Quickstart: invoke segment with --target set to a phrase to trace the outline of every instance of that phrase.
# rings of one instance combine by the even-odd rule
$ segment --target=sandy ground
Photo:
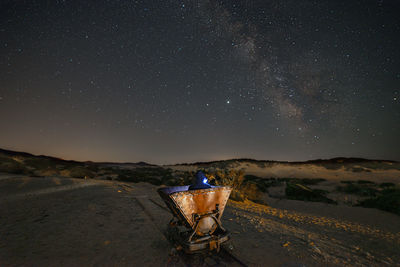
[[[37,178],[0,175],[0,266],[46,266],[50,265],[75,266],[183,266],[187,264],[174,254],[174,246],[164,236],[167,223],[171,217],[162,201],[156,192],[157,187],[145,183],[131,184],[108,181],[48,178]],[[327,204],[285,200],[280,201],[271,199],[270,207],[249,202],[229,202],[224,214],[222,222],[232,234],[232,239],[225,247],[247,266],[400,266],[400,216],[373,209],[358,208],[335,206]],[[196,262],[204,267],[218,265],[211,256],[205,256]]]

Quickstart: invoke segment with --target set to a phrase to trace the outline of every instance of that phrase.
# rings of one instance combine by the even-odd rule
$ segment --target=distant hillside
[[[145,162],[130,163],[132,162],[117,163],[115,162],[98,162],[86,161],[84,162],[72,160],[66,160],[59,158],[50,156],[42,155],[35,155],[25,152],[21,152],[9,150],[1,149],[0,147],[0,156],[16,157],[25,158],[34,158],[38,159],[49,160],[54,162],[65,163],[86,164],[90,164],[111,165],[132,165],[147,166],[151,166],[153,165]]]
[[[340,169],[341,167],[350,168],[355,165],[358,170],[379,169],[400,169],[400,163],[395,161],[358,158],[337,157],[330,159],[319,159],[300,162],[279,161],[267,160],[259,160],[247,158],[230,159],[226,160],[203,162],[185,163],[163,166],[167,168],[183,166],[199,168],[213,168],[222,169],[237,168],[244,165],[254,165],[263,168],[270,166],[283,165],[297,166],[295,165],[313,165],[322,166],[328,169]],[[93,168],[104,167],[133,168],[140,167],[162,167],[144,162],[131,163],[127,162],[123,163],[113,162],[95,162],[89,161],[83,162],[71,160],[66,160],[55,157],[40,155],[34,155],[26,152],[22,152],[0,149],[0,171],[8,172],[13,171],[25,173],[31,173],[32,170],[45,168],[50,169],[58,165],[62,168],[61,166],[78,167],[76,166]]]
[[[184,163],[180,164],[170,165],[168,166],[174,169],[185,169],[187,170],[195,168],[200,168],[207,169],[211,168],[218,169],[240,169],[247,170],[256,168],[261,169],[269,168],[279,166],[283,166],[297,168],[313,165],[323,167],[330,170],[338,170],[342,168],[356,172],[359,171],[365,171],[366,172],[374,170],[387,170],[391,169],[400,170],[400,163],[395,161],[387,160],[381,160],[358,158],[354,158],[336,157],[338,158],[326,159],[319,159],[300,162],[277,161],[263,160],[258,160],[245,158],[206,162]]]
[[[320,159],[301,162],[273,161],[259,160],[244,158],[205,162],[188,163],[160,166],[149,164],[145,162],[131,163],[100,162],[65,160],[59,158],[42,155],[34,155],[29,153],[0,149],[0,172],[23,174],[33,176],[53,176],[83,178],[110,179],[118,179],[134,181],[152,181],[157,184],[173,176],[172,171],[177,174],[175,178],[184,177],[190,180],[190,173],[200,169],[210,172],[220,170],[227,171],[231,170],[243,172],[248,175],[253,175],[266,178],[316,178],[349,180],[354,179],[380,179],[391,181],[400,175],[400,162],[384,160],[374,160],[359,158],[347,158],[341,157],[330,159]],[[167,184],[173,184],[172,180]]]
[[[344,158],[322,159],[300,162],[286,162],[249,159],[234,159],[218,161],[189,163],[163,166],[152,165],[144,162],[131,163],[100,162],[64,160],[59,158],[0,149],[0,172],[34,177],[71,178],[106,180],[115,180],[130,183],[146,182],[158,186],[175,186],[192,184],[195,171],[202,170],[207,176],[211,185],[230,185],[233,189],[231,198],[237,201],[248,199],[263,204],[268,204],[269,198],[285,199],[318,202],[334,204],[357,205],[376,208],[399,214],[400,188],[400,163],[395,161],[377,160],[372,160],[360,158]]]
[[[21,152],[8,150],[2,149],[0,147],[0,156],[5,157],[13,158],[26,159],[37,159],[37,160],[41,159],[47,161],[51,161],[55,163],[60,163],[77,164],[82,163],[77,161],[71,160],[65,160],[60,158],[42,155],[35,155],[25,152]]]
[[[82,162],[71,160],[66,160],[55,157],[40,155],[34,155],[29,153],[0,149],[0,172],[20,174],[35,176],[53,176],[53,175],[66,177],[85,178],[89,178],[98,177],[107,173],[112,173],[112,167],[121,168],[149,167],[154,166],[144,162],[134,163],[121,163],[103,162],[99,163],[90,161]]]
[[[303,162],[292,162],[295,163],[311,163],[315,164],[322,163],[355,163],[374,162],[378,162],[383,163],[381,162],[388,163],[397,163],[399,162],[389,160],[371,159],[360,158],[356,158],[336,157],[337,158],[327,159],[321,159],[311,160]]]
[[[227,164],[236,162],[241,163],[256,163],[254,164],[265,163],[292,164],[312,164],[335,163],[356,163],[373,162],[377,162],[382,163],[380,162],[399,163],[391,160],[369,159],[361,158],[355,158],[337,157],[330,159],[320,159],[304,161],[285,161],[263,160],[259,160],[248,158],[242,158],[232,159],[213,161],[204,162],[184,163],[179,163],[174,165],[181,165],[185,166],[196,165],[200,166],[205,165],[219,164],[223,163]]]

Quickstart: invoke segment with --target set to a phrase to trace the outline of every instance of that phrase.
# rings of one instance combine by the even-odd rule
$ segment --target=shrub
[[[326,181],[326,179],[320,178],[304,178],[297,181],[301,184],[306,185],[315,185],[321,182]]]
[[[346,170],[351,170],[353,172],[371,172],[371,170],[360,167],[353,167],[349,169]]]
[[[226,171],[228,170],[224,171],[218,171],[214,174],[207,175],[208,178],[209,176],[209,180],[215,180],[215,184],[218,185],[222,185],[231,186],[233,191],[240,191],[240,189],[244,180],[244,175],[243,171],[239,170],[240,171],[232,170]]]
[[[368,184],[375,185],[375,183],[371,181],[365,180],[358,180],[357,183],[360,184]]]
[[[129,182],[147,182],[156,185],[166,184],[169,185],[176,185],[173,180],[174,180],[170,169],[165,169],[161,167],[139,167],[141,168],[129,169],[120,169],[116,171],[118,174],[118,180]]]
[[[263,204],[263,197],[264,195],[262,189],[261,191],[258,183],[251,182],[247,182],[242,185],[240,189],[241,197],[242,198],[246,198],[254,202],[256,202],[262,204]]]
[[[32,174],[32,171],[28,169],[25,165],[16,161],[9,161],[0,165],[0,172],[3,172],[17,174],[23,174],[28,175]]]
[[[339,186],[337,187],[337,191],[345,193],[358,195],[361,196],[375,196],[378,191],[374,188],[369,187],[369,186],[351,183],[350,183],[343,186]]]
[[[340,182],[340,183],[349,184],[351,184],[355,182],[353,181],[343,180],[341,181]]]
[[[88,164],[90,165],[86,165],[86,168],[91,171],[94,172],[98,172],[99,170],[98,166],[94,164]]]
[[[35,158],[29,158],[24,161],[24,162],[26,165],[38,170],[55,169],[56,169],[56,163],[49,159]]]
[[[324,167],[329,170],[338,170],[344,166],[343,164],[339,163],[323,163],[321,164],[316,164],[318,165],[322,165],[322,167]]]
[[[394,213],[398,215],[400,215],[400,189],[390,188],[391,189],[386,189],[381,192],[379,196],[372,198],[367,199],[359,203],[359,207],[360,206],[371,208],[375,208],[386,211]]]
[[[286,189],[285,192],[288,199],[297,200],[307,201],[318,202],[322,202],[327,203],[336,204],[336,202],[330,199],[325,196],[327,192],[328,191],[320,190],[313,190],[301,184],[287,183]]]
[[[230,198],[237,201],[242,201],[248,199],[261,204],[265,204],[263,201],[263,192],[265,192],[264,179],[260,178],[256,176],[248,175],[246,179],[242,170],[226,170],[224,171],[217,171],[208,175],[210,181],[215,183],[216,185],[220,185],[231,186],[232,190]]]
[[[379,187],[384,188],[390,187],[394,187],[396,185],[394,183],[386,182],[385,183],[381,183],[379,186]]]
[[[87,177],[91,178],[95,177],[95,173],[92,172],[86,168],[81,166],[77,167],[74,167],[70,169],[70,177],[77,178],[83,178]]]
[[[270,180],[265,179],[252,175],[245,175],[244,178],[244,183],[246,184],[251,183],[257,186],[258,190],[263,191],[261,192],[266,192],[268,187],[270,186],[269,181]]]

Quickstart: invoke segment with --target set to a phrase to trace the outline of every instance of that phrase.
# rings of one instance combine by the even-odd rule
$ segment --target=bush
[[[216,185],[220,185],[231,186],[233,191],[240,191],[240,189],[243,183],[244,179],[244,175],[243,171],[238,171],[232,170],[226,171],[216,171],[216,173],[207,175],[208,178],[209,176],[209,181],[214,180],[214,181]]]
[[[321,202],[333,204],[336,204],[336,202],[330,199],[325,196],[327,192],[328,191],[322,190],[313,190],[301,184],[287,183],[287,184],[285,192],[288,199],[297,200],[316,202]]]
[[[92,172],[86,168],[81,166],[79,167],[74,167],[70,169],[70,173],[69,176],[73,178],[83,178],[87,177],[91,178],[95,177],[95,173]]]
[[[321,182],[326,181],[326,179],[320,178],[301,178],[303,179],[297,178],[279,178],[276,180],[283,182],[283,181],[288,182],[290,182],[294,184],[309,185],[315,185]]]
[[[167,185],[174,185],[174,179],[171,173],[171,169],[166,169],[159,167],[139,167],[141,168],[129,169],[120,169],[115,172],[118,173],[118,180],[129,182],[147,182],[156,185],[166,184]]]
[[[386,189],[381,192],[380,195],[374,198],[367,199],[359,203],[359,207],[360,206],[371,208],[375,208],[386,211],[394,213],[398,215],[400,215],[400,189],[390,188],[391,189]]]
[[[357,167],[352,167],[346,170],[350,170],[349,169],[353,172],[362,172],[365,170],[363,168]]]
[[[349,184],[351,184],[355,182],[353,181],[342,180],[341,182],[340,180],[340,183]]]
[[[32,174],[32,171],[28,169],[25,165],[16,161],[9,161],[0,165],[0,172],[3,172],[17,174],[21,174],[28,175]]]
[[[339,163],[324,163],[320,164],[316,164],[319,165],[326,168],[326,169],[331,170],[338,170],[344,166],[343,164]]]
[[[250,175],[246,175],[246,179],[242,170],[226,170],[224,171],[217,171],[214,173],[208,174],[207,177],[209,177],[210,182],[213,182],[217,185],[231,186],[232,190],[230,198],[237,201],[242,201],[246,199],[262,204],[264,204],[263,199],[264,193],[266,189],[264,182],[268,180],[255,176]]]
[[[390,187],[394,187],[396,185],[393,183],[387,182],[385,183],[381,183],[379,186],[379,187],[384,188]]]
[[[266,192],[261,190],[258,183],[250,182],[246,182],[248,183],[244,183],[240,189],[240,194],[241,192],[242,197],[246,198],[254,202],[258,202],[257,203],[263,204],[263,196],[264,196],[263,192]]]
[[[86,168],[91,171],[94,172],[98,172],[99,170],[98,166],[94,164],[88,164],[90,165],[86,165]]]
[[[305,185],[315,185],[321,182],[326,181],[326,179],[320,178],[302,178],[304,179],[299,179],[298,183]]]
[[[268,187],[269,187],[269,180],[265,179],[252,175],[245,175],[244,178],[244,183],[247,184],[251,183],[257,186],[258,190],[263,191],[261,192],[266,192]]]
[[[26,159],[24,162],[26,165],[31,167],[37,170],[43,170],[52,169],[56,169],[56,163],[51,160],[47,159],[37,158],[28,158],[30,159]]]
[[[337,187],[337,191],[349,194],[353,194],[361,196],[375,196],[378,191],[374,188],[369,187],[369,186],[351,183],[350,183],[343,186],[339,186]]]
[[[389,162],[375,161],[372,161],[368,162],[360,163],[361,166],[365,168],[377,170],[388,170],[392,169],[396,170],[400,170],[400,163],[398,162]]]
[[[371,181],[365,180],[358,180],[357,183],[360,184],[368,184],[375,185],[375,183]]]
[[[360,186],[359,186],[353,183],[349,183],[344,186],[339,186],[337,187],[337,191],[345,193],[358,195],[362,196],[366,196],[370,195],[368,191],[364,190],[367,188]]]

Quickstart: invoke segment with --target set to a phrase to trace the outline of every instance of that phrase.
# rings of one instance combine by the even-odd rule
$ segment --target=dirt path
[[[87,183],[83,180],[72,180],[73,185],[57,185],[49,178],[36,178],[24,184],[24,190],[29,191],[28,188],[37,186],[36,182],[41,183],[41,188],[28,193],[23,193],[1,198],[0,213],[2,218],[0,222],[0,265],[25,265],[46,266],[50,265],[75,266],[111,265],[126,266],[135,266],[163,265],[168,259],[170,246],[166,239],[155,232],[151,222],[142,209],[134,200],[111,185]],[[4,182],[11,180],[2,180],[0,185],[5,186]],[[25,182],[21,178],[20,185]]]
[[[49,178],[7,177],[0,175],[0,266],[25,265],[98,266],[183,266],[187,265],[216,266],[240,266],[241,264],[229,257],[212,253],[200,256],[184,256],[175,251],[174,247],[165,237],[166,226],[171,216],[156,192],[157,187],[145,183],[131,184],[106,181]],[[313,214],[264,206],[248,202],[238,202],[230,201],[223,217],[223,225],[233,233],[230,243],[225,246],[225,250],[247,266],[347,266],[400,266],[400,230],[393,226],[390,231],[366,224]],[[371,209],[371,214],[380,214]]]

